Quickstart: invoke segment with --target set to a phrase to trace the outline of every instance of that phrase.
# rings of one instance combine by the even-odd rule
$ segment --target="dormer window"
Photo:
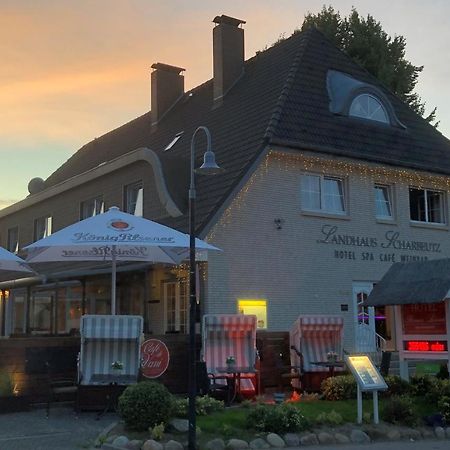
[[[372,95],[364,93],[355,97],[352,102],[349,109],[349,116],[352,116],[380,122],[388,124],[389,120],[387,112],[385,108],[379,99]]]

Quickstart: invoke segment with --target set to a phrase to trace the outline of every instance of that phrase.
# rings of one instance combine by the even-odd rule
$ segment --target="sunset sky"
[[[319,12],[324,2],[313,0],[189,0],[0,0],[0,49],[2,57],[0,76],[0,148],[3,172],[0,208],[26,197],[28,181],[35,176],[45,178],[86,142],[148,111],[150,102],[150,65],[157,61],[186,68],[185,86],[188,90],[212,77],[212,20],[216,15],[227,14],[245,21],[246,59],[284,35],[288,36],[300,26],[306,11]],[[417,90],[429,108],[437,106],[441,132],[450,138],[450,70],[449,31],[450,3],[446,0],[335,0],[331,4],[344,15],[348,14],[353,4],[362,15],[372,14],[390,35],[401,34],[407,38],[407,57],[414,65],[425,65]]]

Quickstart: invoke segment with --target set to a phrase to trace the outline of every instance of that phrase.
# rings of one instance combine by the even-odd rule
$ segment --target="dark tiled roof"
[[[450,287],[450,259],[439,259],[429,261],[406,263],[396,263],[391,266],[380,282],[375,285],[365,304],[369,306],[410,304],[427,303],[438,303],[448,298],[448,294]]]
[[[210,129],[217,161],[227,171],[214,177],[197,177],[197,230],[202,230],[268,143],[287,145],[294,148],[315,150],[344,156],[450,174],[450,142],[388,91],[376,80],[337,49],[316,29],[295,35],[247,61],[244,74],[224,98],[221,106],[213,107],[212,79],[187,93],[163,119],[152,133],[150,112],[84,146],[45,181],[48,187],[142,146],[152,149],[160,157],[170,192],[182,211],[187,210],[188,177],[190,140],[197,126],[204,125]],[[335,115],[329,112],[329,100],[326,85],[326,74],[329,69],[342,71],[360,80],[375,85],[383,91],[391,102],[400,121],[406,126],[406,130]],[[187,215],[165,220],[167,225],[187,231]],[[199,165],[204,149],[204,137],[199,133],[196,143]],[[185,131],[181,138],[169,152],[162,151],[179,131]]]

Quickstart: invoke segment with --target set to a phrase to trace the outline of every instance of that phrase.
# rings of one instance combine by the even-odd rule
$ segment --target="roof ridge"
[[[285,83],[282,88],[265,131],[263,138],[266,141],[270,140],[273,136],[280,121],[283,108],[300,66],[300,62],[305,52],[307,46],[305,42],[308,37],[308,34],[300,34],[301,39],[299,48],[294,58],[291,66],[286,77]]]

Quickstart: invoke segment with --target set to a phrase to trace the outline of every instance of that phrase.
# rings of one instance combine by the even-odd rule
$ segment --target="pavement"
[[[118,416],[114,413],[108,413],[96,421],[97,413],[85,412],[75,414],[72,406],[57,406],[51,407],[49,418],[47,420],[45,409],[33,409],[27,412],[0,414],[0,450],[70,450],[91,449],[97,436],[110,424],[118,420]]]

